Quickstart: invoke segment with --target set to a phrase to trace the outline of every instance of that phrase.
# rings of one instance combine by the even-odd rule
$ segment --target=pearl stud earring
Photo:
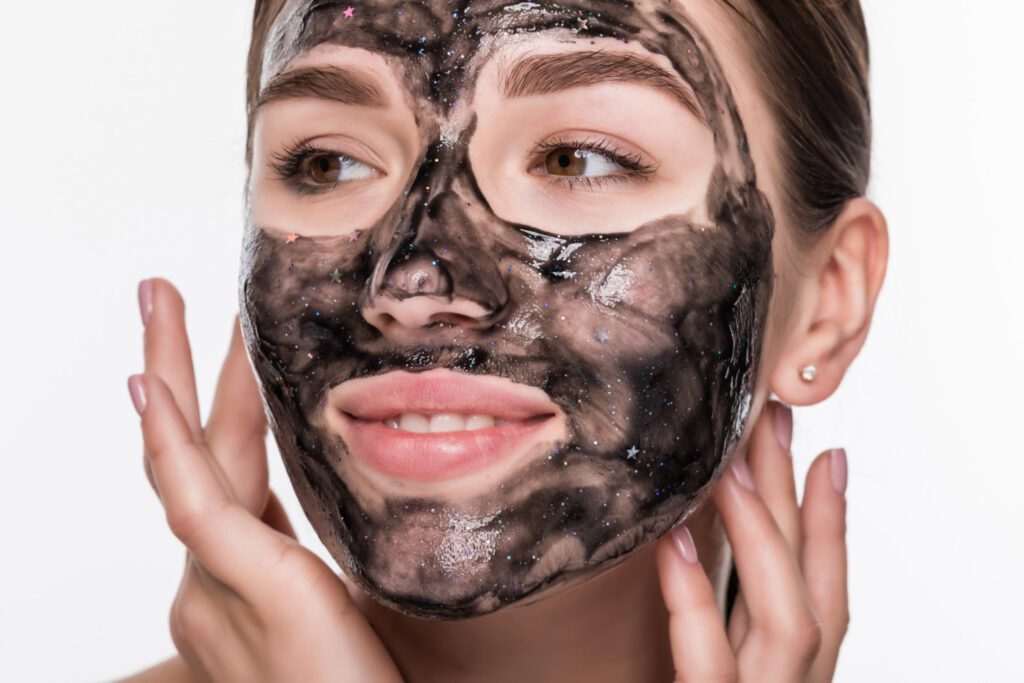
[[[808,383],[812,382],[816,379],[817,375],[817,368],[813,365],[809,364],[802,368],[800,375],[803,380]]]

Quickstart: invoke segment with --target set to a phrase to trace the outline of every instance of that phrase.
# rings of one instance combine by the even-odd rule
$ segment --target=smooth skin
[[[146,469],[164,507],[170,529],[188,549],[187,568],[171,612],[171,632],[181,656],[127,680],[140,681],[203,680],[226,681],[401,681],[400,669],[339,576],[311,552],[299,545],[280,505],[267,487],[266,424],[256,384],[245,354],[237,322],[206,427],[202,427],[181,296],[169,282],[156,279],[143,284],[140,297],[146,329],[146,371],[128,382],[143,429]],[[753,429],[747,464],[739,458],[712,495],[733,550],[742,590],[726,631],[710,580],[692,552],[684,528],[657,542],[657,568],[667,613],[671,660],[661,663],[680,681],[831,681],[849,619],[846,582],[845,512],[845,456],[825,452],[810,466],[802,506],[797,500],[787,432],[788,409],[771,402]],[[497,680],[492,672],[404,670],[408,680]],[[522,672],[499,668],[507,680],[531,680],[527,661]],[[601,658],[597,652],[564,652],[570,667],[576,659]],[[616,673],[584,680],[623,680]]]

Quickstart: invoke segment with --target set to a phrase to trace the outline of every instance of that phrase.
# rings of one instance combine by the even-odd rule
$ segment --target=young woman
[[[842,449],[822,454],[809,469],[803,505],[797,503],[791,462],[792,406],[818,403],[833,393],[866,339],[887,262],[887,227],[879,210],[864,197],[871,158],[866,37],[858,3],[663,0],[510,3],[491,0],[338,3],[331,0],[258,1],[250,59],[248,224],[242,263],[239,324],[206,427],[200,421],[181,298],[167,281],[149,280],[139,287],[148,367],[128,382],[144,431],[147,473],[190,557],[170,622],[181,657],[136,677],[140,680],[592,681],[831,680],[848,619],[844,533],[846,458]],[[264,443],[268,417],[299,498],[318,535],[346,571],[344,580],[298,543],[267,483]]]

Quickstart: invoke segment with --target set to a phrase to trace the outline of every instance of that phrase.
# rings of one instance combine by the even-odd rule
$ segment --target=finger
[[[184,303],[179,293],[171,283],[158,277],[139,284],[139,301],[145,323],[145,368],[147,373],[159,376],[170,389],[193,435],[197,437],[201,435],[200,416],[191,351],[185,324]]]
[[[257,520],[230,493],[230,486],[215,460],[196,442],[167,385],[156,375],[133,376],[128,383],[142,418],[147,455],[152,461],[155,481],[165,507],[169,526],[207,572],[241,597],[270,623],[280,623],[282,634],[303,633],[307,623],[333,623],[345,634],[333,651],[316,653],[328,660],[338,656],[348,662],[353,680],[401,680],[386,650],[329,567],[294,541]]]
[[[802,536],[799,506],[797,500],[792,457],[790,451],[792,436],[792,409],[778,402],[772,401],[760,415],[753,431],[748,451],[748,463],[753,475],[755,486],[797,558],[801,552]],[[749,614],[741,591],[738,595],[729,620],[728,631],[731,643],[736,650],[740,647],[749,627]]]
[[[735,651],[739,651],[749,629],[749,615],[743,595],[741,587],[736,596],[729,619],[727,631],[730,643]]]
[[[273,592],[266,567],[288,553],[295,542],[274,531],[247,512],[233,496],[223,474],[194,438],[168,386],[157,375],[140,375],[129,380],[134,396],[140,394],[142,424],[147,456],[151,460],[153,476],[171,529],[204,567],[225,584],[255,604],[265,595]]]
[[[702,566],[698,561],[696,548],[691,534],[687,527],[681,526],[658,543],[657,561],[662,592],[670,617],[670,638],[677,683],[704,681],[736,681],[737,667],[735,657],[725,632],[721,615],[715,601],[714,591]]]
[[[263,510],[268,496],[268,474],[265,445],[267,423],[257,385],[246,354],[237,316],[236,316],[229,350],[221,371],[210,416],[204,431],[207,445],[227,476],[237,496],[247,510],[258,516]]]
[[[802,538],[801,517],[796,490],[793,461],[790,451],[792,432],[792,412],[790,408],[776,401],[771,401],[758,419],[753,432],[748,452],[748,462],[758,493],[782,532],[795,557],[800,557]]]
[[[229,630],[223,627],[223,613],[218,607],[212,593],[204,582],[203,574],[199,564],[190,555],[186,562],[186,570],[170,611],[169,624],[172,640],[181,657],[187,662],[191,672],[202,680],[217,680],[214,673],[219,669],[217,656],[230,651],[230,656],[237,656],[237,648]]]
[[[847,575],[846,518],[846,504],[845,493],[847,474],[846,452],[840,449],[821,454],[811,466],[806,479],[803,507],[803,520],[805,537],[802,564],[805,581],[812,604],[822,624],[822,646],[813,664],[808,681],[816,682],[832,681],[840,649],[849,624],[849,609]]]
[[[800,567],[777,524],[755,490],[752,475],[742,458],[734,458],[730,469],[713,494],[734,553],[737,571],[743,590],[750,625],[738,655],[740,676],[752,676],[759,680],[803,680],[820,645],[820,627],[803,584]]]

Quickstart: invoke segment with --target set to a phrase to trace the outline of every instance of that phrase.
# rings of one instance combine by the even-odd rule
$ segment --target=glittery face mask
[[[707,495],[747,424],[771,284],[772,213],[755,184],[754,166],[733,97],[710,48],[677,3],[464,1],[343,3],[304,0],[286,3],[270,36],[264,66],[264,93],[318,45],[356,48],[383,57],[414,116],[419,157],[371,222],[352,226],[340,210],[334,234],[304,234],[302,225],[265,222],[252,210],[243,253],[240,294],[244,335],[286,469],[314,529],[348,575],[377,600],[412,615],[449,619],[470,617],[525,603],[613,566],[687,517]],[[519,74],[518,96],[542,97],[573,79],[659,82],[704,119],[713,136],[714,161],[693,210],[594,231],[585,216],[558,229],[516,219],[529,200],[496,206],[481,175],[473,137],[494,123],[474,106],[479,75],[500,58],[504,75]],[[670,80],[634,61],[587,76],[587,60],[614,53],[617,46],[663,60]],[[564,49],[581,57],[554,70],[538,62],[516,69],[504,48],[533,41],[515,54],[549,58]],[[349,83],[344,92],[323,93],[326,81],[306,78],[305,92],[337,99],[379,97],[370,83]],[[603,158],[578,149],[552,156],[555,171]]]

